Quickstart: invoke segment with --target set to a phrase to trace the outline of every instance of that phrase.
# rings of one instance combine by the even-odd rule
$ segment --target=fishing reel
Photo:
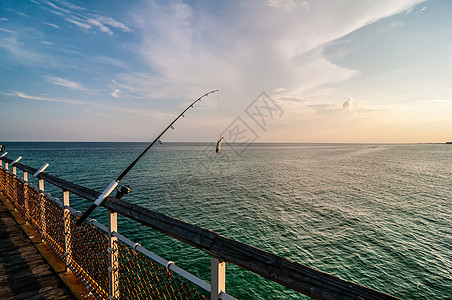
[[[115,196],[117,199],[121,199],[124,195],[130,194],[131,189],[129,185],[123,185],[120,189],[116,188],[116,192],[117,191]]]

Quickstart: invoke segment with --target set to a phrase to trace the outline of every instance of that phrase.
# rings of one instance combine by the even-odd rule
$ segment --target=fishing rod
[[[181,117],[185,117],[184,113],[194,106],[194,104],[210,94],[220,91],[218,90],[213,90],[198,98],[192,103],[181,113],[160,133],[134,161],[117,177],[117,179],[112,181],[103,192],[95,201],[83,215],[77,220],[76,225],[79,226],[91,213],[96,207],[100,206],[103,202],[111,193],[118,185],[119,183],[145,154],[156,142],[162,143],[160,139],[166,131],[170,128],[174,129],[173,124]],[[127,193],[127,189],[123,189],[117,194]]]

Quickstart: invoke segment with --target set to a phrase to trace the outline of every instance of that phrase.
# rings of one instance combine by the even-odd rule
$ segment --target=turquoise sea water
[[[216,156],[213,144],[165,143],[152,148],[122,182],[132,187],[132,193],[122,199],[217,232],[223,235],[360,284],[406,299],[451,299],[452,291],[452,145],[424,144],[391,145],[349,144],[254,144],[247,148],[224,144],[221,155]],[[22,163],[38,168],[45,162],[50,163],[47,173],[102,191],[146,147],[146,143],[5,143],[10,159],[22,155]],[[210,266],[208,255],[173,239],[120,217],[118,231],[154,252],[208,281]],[[227,292],[241,299],[302,299],[307,298],[233,265],[227,264],[226,286]],[[82,212],[91,204],[71,196],[71,205]],[[93,215],[99,220],[105,220],[105,213],[100,209]],[[46,185],[55,197],[61,197],[61,192]]]

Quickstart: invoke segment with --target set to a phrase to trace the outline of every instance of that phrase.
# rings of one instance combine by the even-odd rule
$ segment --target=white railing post
[[[9,170],[9,165],[6,161],[5,164],[5,170]]]
[[[220,299],[219,297],[222,291],[225,292],[225,279],[226,263],[218,258],[218,257],[211,256],[211,300],[216,300]]]
[[[109,242],[108,246],[109,260],[109,269],[108,267],[109,275],[109,299],[119,299],[119,271],[118,252],[117,237],[113,236],[113,232],[117,232],[117,212],[113,212],[108,210],[108,234]]]
[[[13,175],[17,175],[16,172],[16,168],[15,163],[17,163],[22,157],[23,156],[19,156],[18,158],[11,162],[12,170]]]
[[[44,191],[44,181],[43,179],[39,179],[38,182],[38,187],[39,191],[43,193]]]
[[[63,189],[63,210],[64,242],[64,253],[66,270],[66,272],[68,267],[71,263],[71,256],[72,258],[71,247],[70,243],[71,241],[71,235],[70,216],[69,205],[70,207],[69,198],[69,191],[67,191]]]

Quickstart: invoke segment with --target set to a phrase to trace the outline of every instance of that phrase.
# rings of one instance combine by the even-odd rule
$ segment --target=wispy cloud
[[[13,33],[15,32],[7,29],[1,28],[0,27],[0,31],[11,33]]]
[[[48,5],[54,9],[58,12],[60,12],[56,14],[59,15],[66,14],[70,15],[71,13],[71,11],[58,6],[55,4],[49,1],[46,1],[47,5]]]
[[[113,33],[110,29],[110,28],[106,26],[101,22],[97,19],[93,19],[91,18],[86,20],[88,24],[92,25],[95,29],[96,28],[102,32],[108,33],[109,35],[113,35]]]
[[[14,60],[23,65],[34,65],[41,64],[43,60],[43,56],[32,50],[26,47],[23,42],[14,37],[9,38],[4,38],[0,44],[0,48],[4,48],[11,55]],[[45,62],[48,64],[53,62],[49,59]]]
[[[123,32],[128,32],[133,31],[128,26],[110,17],[106,17],[89,11],[83,7],[69,3],[68,2],[56,0],[52,2],[50,1],[45,2],[46,6],[43,6],[50,12],[61,17],[66,21],[86,31],[98,31],[106,33],[110,35],[114,34],[113,30],[119,30]]]
[[[0,17],[0,21],[4,21],[5,22],[10,21],[8,19],[4,17]]]
[[[172,97],[182,97],[187,94],[197,94],[202,87],[221,87],[226,86],[236,99],[243,97],[243,91],[272,91],[282,86],[286,88],[285,96],[300,95],[311,89],[324,85],[344,81],[358,75],[358,71],[337,65],[325,57],[323,50],[328,45],[352,32],[386,17],[406,11],[423,0],[387,1],[378,1],[362,6],[347,4],[331,6],[329,1],[323,0],[306,3],[302,1],[275,1],[265,3],[260,1],[246,2],[234,2],[235,8],[219,14],[180,2],[151,3],[148,8],[140,7],[141,11],[136,13],[135,24],[142,34],[142,43],[139,48],[139,52],[152,71],[144,75],[148,80],[143,80],[143,74],[124,74],[118,78],[118,82],[142,91],[149,96],[156,97],[162,94]]]
[[[119,22],[110,17],[108,17],[98,16],[98,20],[104,24],[109,25],[113,27],[121,30],[125,32],[129,32],[132,31],[131,29],[122,23]]]
[[[386,33],[401,27],[405,25],[402,21],[396,21],[391,23],[387,25],[386,26],[386,27],[379,28],[378,31],[382,33]]]
[[[43,76],[44,79],[49,82],[53,84],[66,87],[71,89],[80,90],[88,90],[79,83],[62,78],[54,76]]]
[[[267,5],[276,8],[281,9],[287,12],[291,13],[298,9],[308,9],[309,6],[308,1],[286,0],[267,0]]]
[[[423,7],[419,10],[416,12],[416,16],[417,15],[425,11],[427,8],[425,5],[424,7]]]
[[[31,18],[30,15],[26,14],[22,12],[18,12],[19,15],[27,18]]]
[[[143,116],[147,117],[160,118],[169,118],[174,117],[174,115],[160,112],[160,111],[149,109],[144,109],[126,108],[121,108],[121,112],[126,112],[135,115]]]
[[[120,98],[119,94],[120,92],[120,90],[118,89],[114,89],[114,90],[111,94],[112,97],[116,98]]]
[[[118,67],[120,68],[127,69],[128,65],[127,64],[124,60],[119,59],[105,56],[97,56],[96,58],[95,56],[95,61],[105,64]]]
[[[55,24],[44,22],[42,23],[44,24],[57,29],[61,29],[61,27]]]
[[[15,95],[21,98],[31,100],[40,101],[55,102],[71,104],[75,104],[79,105],[82,104],[86,104],[86,102],[75,100],[62,99],[52,98],[43,97],[33,96],[28,95],[22,92],[16,92]]]
[[[323,100],[316,98],[286,97],[273,96],[274,100],[278,101],[278,104],[287,114],[288,119],[292,117],[299,118],[301,114],[305,120],[324,118],[330,120],[346,117],[363,118],[368,117],[381,111],[381,108],[374,106],[364,105],[361,101],[357,101],[351,97],[348,97],[344,102]]]
[[[70,23],[71,23],[77,26],[82,29],[89,30],[91,27],[91,25],[78,21],[72,18],[63,18]]]
[[[390,29],[392,29],[397,27],[404,26],[404,23],[400,21],[395,21],[397,22],[394,22],[389,25]]]
[[[349,97],[343,104],[343,109],[348,110],[346,109],[350,109],[352,108],[353,98]]]
[[[8,54],[8,60],[11,60],[10,63],[16,63],[24,66],[35,67],[52,68],[61,65],[58,57],[54,55],[49,46],[53,46],[55,44],[50,40],[48,40],[40,30],[30,27],[22,27],[18,26],[15,31],[9,30],[8,31],[11,35],[2,39],[0,43],[0,49],[4,49]]]

